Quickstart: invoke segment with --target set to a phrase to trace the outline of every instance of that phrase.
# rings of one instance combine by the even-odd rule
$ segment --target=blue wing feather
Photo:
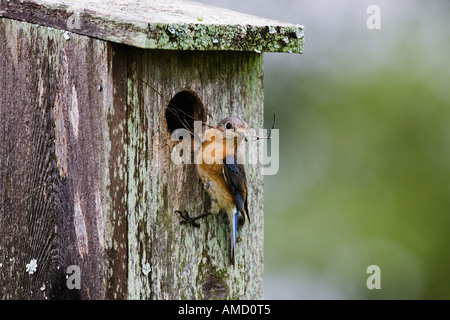
[[[223,171],[224,177],[227,183],[229,191],[233,197],[234,202],[238,211],[242,213],[245,219],[244,213],[246,214],[250,222],[247,203],[247,184],[245,172],[243,164],[238,164],[235,156],[228,156],[223,159]]]

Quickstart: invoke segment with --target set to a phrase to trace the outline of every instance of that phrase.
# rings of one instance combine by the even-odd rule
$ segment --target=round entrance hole
[[[202,102],[195,92],[191,91],[181,91],[174,96],[170,101],[165,112],[165,116],[168,129],[171,135],[176,129],[185,129],[193,133],[194,131],[194,121],[199,121],[206,122],[206,113]]]

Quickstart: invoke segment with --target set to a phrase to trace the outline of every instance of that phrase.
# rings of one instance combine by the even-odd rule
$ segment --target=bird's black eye
[[[227,122],[226,125],[226,129],[231,129],[232,128],[232,124],[229,122]]]

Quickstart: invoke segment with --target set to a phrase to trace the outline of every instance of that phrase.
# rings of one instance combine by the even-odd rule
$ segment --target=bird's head
[[[226,137],[228,138],[232,138],[237,137],[239,142],[243,140],[248,141],[247,134],[248,125],[241,119],[238,117],[227,117],[223,119],[222,119],[216,127],[216,128],[225,133]]]

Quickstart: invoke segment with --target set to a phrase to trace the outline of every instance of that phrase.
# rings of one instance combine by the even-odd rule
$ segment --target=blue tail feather
[[[235,253],[237,234],[237,230],[239,214],[239,211],[237,210],[231,222],[231,262],[234,266],[235,262]]]

